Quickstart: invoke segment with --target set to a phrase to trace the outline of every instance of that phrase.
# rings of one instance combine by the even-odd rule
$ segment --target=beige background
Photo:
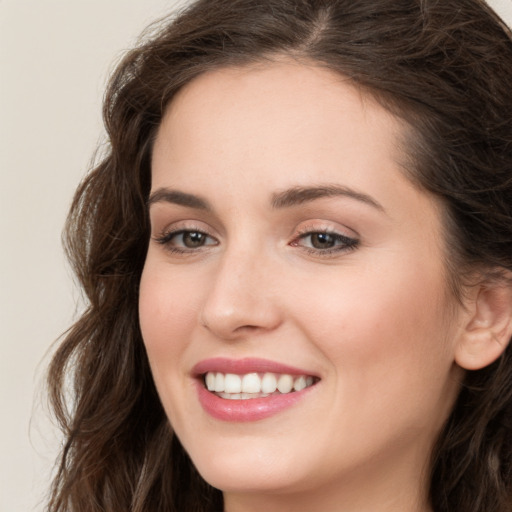
[[[74,286],[60,246],[60,234],[73,191],[87,169],[95,147],[101,139],[101,98],[109,70],[125,49],[129,48],[148,22],[170,11],[179,1],[167,0],[0,0],[0,340],[0,388],[1,392],[0,441],[0,512],[22,512],[43,509],[42,502],[59,439],[47,418],[42,399],[42,379],[50,345],[74,318],[79,296]],[[489,3],[512,25],[512,0],[494,0]]]

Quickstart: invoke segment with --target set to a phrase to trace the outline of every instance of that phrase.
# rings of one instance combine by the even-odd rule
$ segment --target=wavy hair
[[[160,21],[149,30],[139,46],[126,55],[111,78],[104,102],[104,119],[109,140],[108,151],[77,189],[65,229],[65,246],[87,301],[86,310],[65,336],[54,355],[48,376],[50,398],[64,434],[64,444],[48,504],[50,512],[96,512],[222,511],[222,494],[202,480],[174,434],[159,401],[150,371],[138,323],[138,289],[149,237],[147,202],[151,179],[150,159],[153,141],[165,110],[178,90],[202,73],[225,66],[242,66],[283,55],[304,59],[344,75],[405,122],[411,133],[404,147],[408,177],[425,190],[441,199],[445,207],[447,260],[452,290],[460,295],[464,276],[473,269],[512,271],[512,35],[503,21],[481,0],[198,0],[175,16]],[[436,444],[431,460],[430,499],[435,512],[509,512],[512,508],[512,350],[510,345],[500,359],[485,369],[467,372],[458,400]]]

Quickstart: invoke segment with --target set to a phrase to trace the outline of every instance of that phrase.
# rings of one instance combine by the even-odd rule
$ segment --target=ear
[[[455,361],[461,367],[468,370],[476,370],[486,367],[499,358],[506,349],[512,335],[512,282],[509,275],[505,278],[494,279],[478,285],[472,291],[472,297],[468,311],[469,317],[457,344],[455,354]]]

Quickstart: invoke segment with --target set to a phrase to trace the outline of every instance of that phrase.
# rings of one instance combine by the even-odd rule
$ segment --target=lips
[[[262,359],[246,359],[238,360],[219,358],[202,361],[193,368],[193,374],[196,378],[199,401],[206,412],[215,418],[225,421],[257,421],[278,413],[297,403],[311,391],[319,380],[317,376],[305,370]]]

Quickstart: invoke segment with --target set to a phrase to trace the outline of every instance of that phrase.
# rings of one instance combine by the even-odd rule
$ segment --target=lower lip
[[[197,381],[197,389],[200,403],[205,411],[214,418],[224,421],[233,422],[248,422],[261,420],[277,414],[282,411],[291,407],[301,400],[301,399],[316,386],[309,387],[297,392],[271,395],[267,397],[239,400],[224,399],[210,392],[206,389],[201,381]]]

